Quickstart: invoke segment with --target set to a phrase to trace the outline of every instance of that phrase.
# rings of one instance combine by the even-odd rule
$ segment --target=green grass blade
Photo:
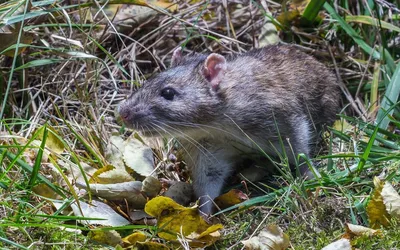
[[[19,249],[25,249],[27,250],[30,249],[22,245],[16,243],[5,238],[1,237],[0,238],[0,242],[3,242],[13,246]],[[5,249],[7,248],[3,248],[1,249]]]
[[[56,3],[56,0],[43,0],[45,1],[41,1],[33,2],[32,5],[34,7],[40,7],[48,5],[51,5]]]
[[[306,20],[308,21],[306,22],[312,23],[318,15],[318,14],[325,2],[325,0],[311,0],[307,5],[302,15],[302,18]]]
[[[366,24],[374,26],[378,28],[382,28],[395,31],[400,33],[400,27],[398,27],[392,24],[381,20],[379,21],[379,20],[370,16],[346,16],[345,18],[346,22],[353,22]],[[379,27],[379,22],[380,22],[380,26]]]
[[[11,161],[14,161],[24,170],[29,173],[32,173],[32,167],[24,161],[16,156],[16,155],[7,151],[3,148],[0,148],[0,153],[3,153],[5,150],[7,158]],[[38,173],[37,177],[40,181],[44,183],[55,192],[61,196],[65,198],[65,195],[60,190],[60,189],[53,184],[46,178],[43,176],[39,174]]]
[[[376,119],[376,123],[381,120],[383,121],[379,124],[379,128],[386,129],[389,123],[389,119],[386,114],[392,115],[394,110],[393,109],[388,113],[384,112],[387,110],[391,107],[393,103],[396,103],[399,97],[400,91],[400,63],[398,63],[396,69],[386,90],[385,95],[382,100],[380,108]]]
[[[42,141],[38,150],[38,151],[33,168],[32,169],[31,177],[29,181],[28,187],[31,189],[35,183],[37,179],[38,173],[39,175],[39,170],[41,166],[42,156],[43,158],[43,153],[45,149],[48,131],[46,126],[47,125],[43,126],[43,134]]]
[[[369,158],[371,151],[372,147],[373,148],[376,136],[378,135],[378,131],[382,122],[384,121],[384,119],[380,119],[374,131],[369,140],[361,159],[357,167],[357,171],[360,173],[363,169],[365,165],[365,164]],[[397,104],[392,105],[381,117],[386,119],[387,118],[386,116],[391,112],[392,112],[395,107],[400,104],[400,103],[395,103]]]
[[[380,59],[380,53],[367,44],[359,34],[341,17],[329,3],[324,3],[324,7],[328,12],[331,16],[332,18],[336,20],[347,34],[352,37],[353,40],[366,52],[370,55],[372,55],[374,59]]]
[[[16,16],[5,17],[1,20],[0,21],[0,27],[13,24],[29,19],[49,14],[50,13],[59,11],[64,10],[78,8],[82,5],[76,4],[75,5],[71,5],[59,7],[56,8],[37,11],[33,11],[25,14],[15,15]]]
[[[386,74],[393,75],[394,71],[395,73],[396,66],[395,62],[393,58],[390,54],[388,50],[387,49],[383,49],[382,51],[384,60],[386,63],[385,68],[387,73],[383,75],[386,76]]]
[[[66,60],[64,59],[37,59],[39,60],[34,60],[27,63],[15,69],[16,71],[18,70],[35,67],[48,65],[51,64],[58,63]]]

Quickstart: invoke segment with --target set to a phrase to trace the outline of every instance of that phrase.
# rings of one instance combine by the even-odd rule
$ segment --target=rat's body
[[[186,162],[191,168],[194,189],[197,196],[202,198],[201,203],[208,197],[213,199],[219,195],[226,179],[242,156],[246,153],[263,150],[272,156],[276,156],[282,152],[279,135],[282,139],[289,161],[294,164],[298,153],[310,155],[311,149],[323,124],[332,124],[339,105],[339,89],[336,77],[323,65],[310,56],[290,46],[274,45],[226,59],[218,54],[182,57],[179,49],[174,53],[173,64],[171,68],[149,80],[125,102],[120,107],[120,113],[126,124],[141,131],[146,135],[164,135],[177,137],[182,146]],[[210,213],[213,205],[209,202],[202,207],[203,212]]]

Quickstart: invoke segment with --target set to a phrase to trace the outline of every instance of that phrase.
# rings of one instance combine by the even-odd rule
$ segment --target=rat
[[[212,200],[220,194],[225,182],[245,154],[263,151],[271,157],[286,155],[290,165],[300,164],[297,155],[301,153],[309,157],[320,133],[325,125],[333,124],[339,108],[340,91],[338,79],[325,65],[309,55],[290,45],[271,45],[241,54],[226,57],[220,54],[212,53],[208,55],[198,54],[183,56],[180,47],[173,52],[170,68],[145,81],[141,88],[131,94],[119,107],[120,116],[127,126],[142,132],[143,136],[164,136],[175,137],[182,147],[183,156],[190,170],[195,194],[200,200],[200,210],[206,214],[211,214],[214,209]],[[302,175],[312,177],[316,170],[310,170],[304,163],[300,170]]]

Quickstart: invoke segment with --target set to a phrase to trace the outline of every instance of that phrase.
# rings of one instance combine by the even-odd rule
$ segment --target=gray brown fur
[[[324,65],[308,55],[290,46],[280,45],[273,45],[229,58],[224,62],[222,56],[213,54],[218,66],[216,69],[211,62],[210,74],[204,74],[208,56],[204,55],[181,57],[176,59],[173,67],[147,81],[120,106],[120,112],[126,124],[150,136],[175,136],[183,146],[186,161],[192,172],[194,190],[197,196],[201,198],[201,203],[205,203],[207,195],[212,199],[220,194],[224,182],[244,153],[258,151],[259,147],[272,156],[277,156],[276,148],[279,152],[280,147],[277,126],[285,144],[285,149],[292,164],[296,161],[296,155],[300,153],[310,155],[311,148],[323,124],[332,124],[339,107],[339,99],[340,93],[337,79]],[[171,87],[177,92],[173,100],[167,100],[159,94],[166,87]],[[212,211],[212,203],[203,204],[202,210],[208,214]],[[290,154],[289,142],[295,154]],[[217,86],[211,85],[211,79],[215,80]],[[220,71],[221,64],[224,68]]]

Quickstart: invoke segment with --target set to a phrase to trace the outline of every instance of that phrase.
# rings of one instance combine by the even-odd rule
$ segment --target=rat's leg
[[[301,158],[297,161],[298,154],[302,153],[309,157],[310,155],[312,142],[313,138],[313,134],[310,130],[310,126],[308,119],[305,117],[296,117],[292,122],[293,132],[290,139],[291,149],[288,154],[289,160],[293,165],[298,161],[300,173],[304,178],[311,179],[315,178],[314,173],[320,178],[320,175],[316,168],[311,164],[311,170],[303,158]]]
[[[200,210],[207,214],[211,214],[214,207],[212,200],[220,195],[226,179],[230,175],[234,168],[234,164],[232,160],[232,148],[217,144],[207,142],[209,143],[202,143],[203,148],[196,147],[192,147],[190,151],[192,165],[191,168],[193,180],[193,188],[197,197],[200,198]]]

